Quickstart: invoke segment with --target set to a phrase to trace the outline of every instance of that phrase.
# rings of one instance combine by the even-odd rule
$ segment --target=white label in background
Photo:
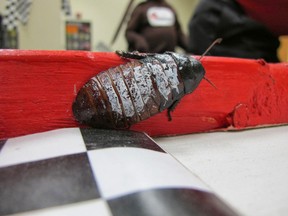
[[[173,26],[175,23],[175,17],[173,12],[171,9],[164,7],[152,7],[148,9],[147,14],[147,18],[150,25],[154,27],[164,27]]]

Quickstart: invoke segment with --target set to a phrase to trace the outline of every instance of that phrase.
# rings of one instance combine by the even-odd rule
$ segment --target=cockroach
[[[125,129],[136,123],[144,120],[166,109],[168,110],[168,119],[171,120],[171,111],[173,111],[184,95],[191,93],[195,90],[203,78],[207,80],[205,77],[205,70],[200,61],[207,52],[215,43],[219,43],[221,39],[217,39],[198,60],[191,56],[169,52],[161,54],[130,52],[115,52],[120,56],[129,60],[127,63],[104,71],[91,78],[79,91],[72,107],[75,118],[81,123],[98,128],[102,128]]]

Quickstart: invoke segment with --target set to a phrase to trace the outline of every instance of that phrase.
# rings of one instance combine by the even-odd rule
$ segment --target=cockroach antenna
[[[215,40],[206,50],[201,56],[199,59],[199,61],[215,46],[215,44],[217,44],[221,43],[222,39],[223,38],[219,38]],[[216,89],[217,89],[217,88],[214,83],[204,76],[203,79],[204,79],[211,85]]]
[[[217,89],[216,85],[214,83],[204,76],[203,79],[205,80],[216,89]]]
[[[199,62],[212,48],[216,45],[214,44],[218,44],[221,43],[222,39],[223,38],[219,38],[215,40],[206,50],[201,56],[199,59]]]

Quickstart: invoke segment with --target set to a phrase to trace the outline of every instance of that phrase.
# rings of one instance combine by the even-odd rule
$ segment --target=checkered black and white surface
[[[166,153],[150,138],[144,134],[137,132],[71,128],[57,130],[15,138],[0,142],[0,215],[27,215],[31,216],[42,215],[121,215],[225,215],[237,215],[213,194],[208,187],[170,155]]]

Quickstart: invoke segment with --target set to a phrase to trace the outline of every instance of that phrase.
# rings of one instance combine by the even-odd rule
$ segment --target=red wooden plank
[[[274,64],[268,64],[260,60],[251,60],[217,57],[204,57],[202,62],[206,70],[206,76],[217,86],[217,90],[204,80],[195,92],[189,95],[185,96],[172,115],[173,121],[167,122],[166,112],[157,115],[132,127],[133,130],[144,131],[152,136],[171,135],[223,129],[238,129],[279,124],[286,124],[288,120],[288,64],[284,63]],[[0,58],[0,139],[50,130],[58,128],[79,126],[72,116],[71,105],[77,92],[90,77],[103,70],[125,62],[113,53],[99,53],[76,51],[35,51],[13,50],[1,50]]]

